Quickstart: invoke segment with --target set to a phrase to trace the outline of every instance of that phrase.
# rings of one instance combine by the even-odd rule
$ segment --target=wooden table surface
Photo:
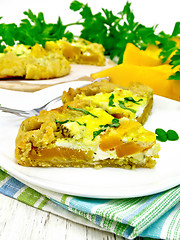
[[[111,233],[110,233],[89,227],[73,222],[69,220],[37,209],[20,202],[4,195],[0,194],[0,240],[120,240],[124,239]]]

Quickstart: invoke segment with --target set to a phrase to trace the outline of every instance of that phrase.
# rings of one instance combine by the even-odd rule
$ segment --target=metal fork
[[[14,114],[18,116],[27,117],[27,118],[32,116],[36,116],[39,115],[39,112],[44,109],[45,110],[47,110],[51,104],[57,103],[56,102],[61,100],[60,97],[60,96],[57,97],[51,100],[42,106],[38,108],[35,108],[31,110],[25,110],[27,111],[22,110],[14,109],[1,106],[0,105],[0,110],[3,110],[1,111],[6,112]]]
[[[48,110],[48,109],[51,104],[55,104],[56,102],[61,100],[60,97],[60,96],[57,97],[51,100],[44,105],[38,108],[37,108],[30,110],[25,110],[25,111],[23,110],[15,109],[4,107],[0,105],[0,110],[3,110],[1,111],[6,112],[14,114],[18,116],[26,117],[27,118],[33,116],[37,116],[41,110]],[[101,80],[105,80],[109,81],[111,79],[108,77],[101,77],[103,78],[98,78],[91,82],[92,83],[95,82],[100,82]],[[83,87],[89,85],[90,83],[82,86],[80,87]]]

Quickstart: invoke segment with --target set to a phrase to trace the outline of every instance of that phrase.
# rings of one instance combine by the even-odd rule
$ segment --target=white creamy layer
[[[135,118],[137,118],[141,116],[142,115],[145,108],[147,104],[147,102],[146,102],[141,106],[140,106],[136,113]]]
[[[102,151],[99,147],[99,146],[95,148],[94,146],[89,147],[85,146],[81,146],[83,145],[79,142],[71,142],[68,140],[62,139],[64,140],[60,139],[56,141],[56,146],[58,147],[62,147],[67,148],[80,150],[85,151],[92,151],[94,152],[93,156],[93,160],[94,162],[98,161],[102,161],[106,159],[118,159],[118,157],[115,150]],[[138,164],[144,164],[146,161],[146,157],[152,157],[157,155],[160,149],[160,145],[157,143],[151,148],[145,151],[130,155],[127,157],[131,157],[134,159],[140,163]],[[123,159],[125,157],[123,157],[119,159]]]

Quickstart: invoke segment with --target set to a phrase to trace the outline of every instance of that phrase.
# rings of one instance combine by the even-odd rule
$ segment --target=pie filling
[[[151,168],[155,166],[156,163],[155,158],[158,157],[159,145],[157,144],[153,145],[153,147],[148,148],[140,147],[136,148],[136,147],[132,148],[133,143],[124,143],[120,149],[119,145],[115,150],[102,151],[99,147],[95,152],[91,150],[83,150],[64,147],[55,147],[50,149],[46,148],[37,148],[33,147],[29,154],[29,161],[25,160],[21,162],[22,165],[37,166],[41,166],[45,167],[54,166],[65,167],[70,166],[83,167],[83,166],[90,167],[94,166],[95,168],[104,167],[102,166],[131,168],[136,167],[147,167]]]

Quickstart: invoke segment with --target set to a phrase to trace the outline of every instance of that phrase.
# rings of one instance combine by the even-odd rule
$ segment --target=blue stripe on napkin
[[[0,191],[1,193],[6,195],[12,197],[23,187],[26,185],[24,184],[12,177],[13,178],[11,178],[7,181],[0,187]]]
[[[127,224],[129,221],[131,219],[139,213],[145,208],[151,204],[161,193],[157,194],[156,194],[151,197],[152,198],[146,199],[148,200],[133,212],[131,213],[133,214],[130,214],[124,217],[121,222],[125,224]]]

